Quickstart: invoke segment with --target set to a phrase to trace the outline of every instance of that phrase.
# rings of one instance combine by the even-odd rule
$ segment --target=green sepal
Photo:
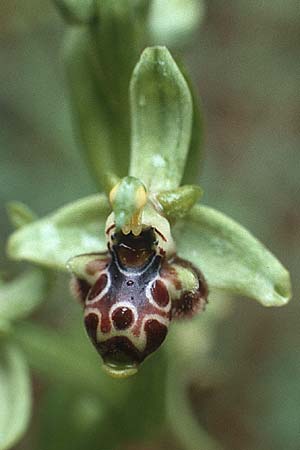
[[[246,230],[235,222],[224,215],[208,207],[195,205],[183,220],[178,221],[172,231],[176,243],[178,255],[191,262],[203,272],[210,287],[254,298],[266,306],[279,306],[287,303],[291,295],[290,281],[288,272],[272,254]],[[96,195],[81,200],[65,207],[53,214],[43,219],[28,225],[13,233],[9,241],[8,248],[9,255],[15,259],[23,259],[46,266],[65,270],[67,261],[74,256],[86,253],[98,253],[106,250],[106,241],[104,231],[106,218],[110,210],[107,199],[104,195]],[[142,220],[149,225],[148,220]]]
[[[6,205],[7,211],[8,216],[12,224],[15,228],[20,228],[25,225],[29,224],[37,219],[37,216],[28,206],[21,202],[17,201],[13,201],[11,202],[10,202]]]
[[[31,391],[28,368],[22,352],[14,344],[2,341],[0,347],[0,403],[1,407],[0,420],[0,450],[6,450],[14,446],[20,439],[27,428],[31,412]]]
[[[277,259],[256,239],[244,228],[231,219],[209,207],[196,205],[185,218],[173,228],[173,234],[177,245],[178,255],[188,260],[201,270],[206,278],[209,287],[245,296],[256,299],[265,306],[280,306],[286,304],[291,296],[291,290],[289,274]]]
[[[37,308],[45,298],[48,286],[47,278],[44,272],[39,269],[34,269],[26,272],[10,282],[0,284],[0,314],[1,322],[6,323],[25,318]]]
[[[68,22],[72,24],[88,24],[94,21],[97,17],[96,12],[97,12],[96,8],[96,4],[95,0],[53,0],[56,5],[60,11],[64,19]]]
[[[104,232],[106,219],[110,211],[109,203],[105,195],[101,194],[88,197],[67,205],[46,217],[31,224],[25,226],[13,233],[9,239],[7,249],[9,258],[20,260],[24,260],[44,266],[61,270],[66,270],[66,263],[70,258],[79,254],[103,251],[106,249],[105,233]]]
[[[70,335],[69,331],[62,334],[50,327],[39,325],[27,321],[18,325],[15,330],[15,340],[25,353],[28,362],[31,368],[48,379],[57,381],[57,382],[76,389],[86,387],[87,391],[99,393],[104,398],[109,400],[112,395],[108,391],[105,377],[101,376],[101,365],[98,357],[94,352],[84,335],[83,327],[76,328],[76,337]]]
[[[192,100],[188,85],[171,55],[165,47],[148,47],[143,53],[133,72],[130,88],[132,131],[132,140],[130,166],[130,175],[139,177],[150,191],[156,192],[178,188],[182,178],[191,137],[192,115]]]
[[[200,186],[194,185],[186,185],[173,190],[163,191],[157,194],[157,198],[163,210],[163,215],[171,222],[175,222],[175,221],[184,217],[203,195],[203,192]]]

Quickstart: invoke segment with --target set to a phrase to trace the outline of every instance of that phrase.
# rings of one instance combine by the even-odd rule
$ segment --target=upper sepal
[[[132,125],[130,171],[130,175],[139,177],[150,191],[155,192],[177,188],[182,178],[190,143],[192,122],[192,98],[186,81],[168,50],[164,47],[150,47],[145,49],[133,72],[130,87],[131,117]]]

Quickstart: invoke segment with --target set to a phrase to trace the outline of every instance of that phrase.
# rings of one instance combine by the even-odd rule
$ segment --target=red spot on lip
[[[167,289],[164,283],[160,280],[156,280],[153,284],[151,288],[151,292],[152,296],[155,301],[159,306],[164,307],[168,305],[169,301],[169,294]]]
[[[106,287],[107,281],[108,279],[106,274],[102,274],[95,283],[92,288],[88,296],[88,300],[91,300],[98,296],[104,289]]]
[[[161,345],[165,338],[167,334],[168,328],[157,320],[155,319],[151,319],[146,322],[145,326],[145,330],[147,338],[147,344],[145,349],[145,353],[148,354],[153,352]]]
[[[84,321],[86,330],[90,338],[95,345],[97,342],[97,329],[99,320],[97,315],[93,313],[89,313],[85,318]]]
[[[113,322],[116,329],[120,330],[124,330],[126,329],[132,324],[134,316],[130,308],[126,307],[119,307],[113,312],[112,317]]]

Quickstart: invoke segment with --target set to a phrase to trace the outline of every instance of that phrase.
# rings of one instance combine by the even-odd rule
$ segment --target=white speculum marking
[[[154,285],[156,281],[160,281],[166,286],[165,282],[161,277],[156,277],[152,283],[146,287],[146,295],[150,303],[158,309],[162,311],[167,313],[169,312],[171,308],[171,304],[169,290],[166,288],[168,292],[169,300],[167,305],[166,306],[162,306],[157,303],[154,299],[152,295],[151,290]]]
[[[94,298],[90,300],[89,300],[87,296],[86,303],[88,305],[90,305],[99,301],[107,294],[110,288],[111,284],[111,278],[109,272],[106,270],[99,272],[99,276],[98,279],[104,274],[105,274],[107,278],[107,282],[105,288]]]
[[[100,325],[99,321],[97,332],[97,342],[106,342],[111,338],[119,336],[123,337],[127,337],[132,343],[135,347],[135,348],[141,352],[145,350],[147,343],[147,336],[145,330],[145,325],[148,320],[156,320],[160,323],[168,328],[169,320],[166,318],[164,318],[157,314],[149,314],[144,317],[140,327],[140,333],[136,337],[133,333],[134,326],[129,328],[125,330],[117,330],[112,326],[110,332],[105,334],[101,332]],[[105,339],[102,338],[105,336]]]
[[[128,330],[134,326],[138,318],[138,315],[136,307],[131,303],[130,302],[122,301],[121,302],[115,303],[112,307],[110,311],[109,316],[111,323],[113,324],[112,315],[116,309],[125,307],[129,309],[133,314],[134,318],[131,324],[126,329]],[[112,324],[113,328],[115,328],[114,327]]]

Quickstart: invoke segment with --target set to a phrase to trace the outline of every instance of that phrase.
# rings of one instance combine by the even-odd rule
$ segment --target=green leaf
[[[17,201],[12,201],[7,204],[7,212],[11,222],[15,228],[20,228],[25,225],[32,222],[37,219],[36,215],[28,206],[21,202]]]
[[[25,360],[21,351],[11,344],[2,342],[0,349],[0,450],[5,450],[15,445],[25,431],[29,422],[31,405],[31,393],[28,370]]]
[[[203,0],[170,0],[166,2],[165,0],[153,0],[151,4],[148,23],[149,30],[152,42],[169,46],[179,46],[181,47],[189,41],[197,29],[203,18],[204,14],[204,4]]]
[[[106,219],[110,211],[109,205],[106,197],[102,194],[88,197],[67,205],[46,217],[31,224],[25,226],[13,233],[10,238],[8,244],[8,254],[12,259],[21,260],[26,260],[46,267],[55,268],[62,270],[66,270],[66,263],[70,258],[79,254],[93,252],[100,252],[106,250],[106,243],[104,231]]]
[[[149,189],[155,191],[174,189],[178,187],[182,178],[191,137],[192,115],[192,100],[188,85],[168,50],[164,47],[150,47],[145,50],[134,70],[131,82],[130,90],[132,121],[132,142],[130,166],[130,175],[140,178]]]
[[[106,402],[111,404],[120,400],[123,394],[122,387],[104,373],[101,367],[101,361],[99,356],[95,351],[84,332],[84,327],[82,323],[76,325],[76,337],[68,332],[64,332],[47,327],[26,322],[18,324],[14,331],[14,337],[16,341],[21,347],[25,354],[30,367],[49,380],[57,382],[73,389],[79,389],[89,392],[96,392]]]
[[[23,274],[11,282],[0,284],[0,313],[1,321],[6,322],[24,318],[34,311],[41,303],[45,296],[47,288],[47,280],[44,272],[38,269],[34,269]]]
[[[243,227],[221,213],[211,208],[196,205],[181,223],[175,226],[173,232],[179,255],[193,263],[203,271],[210,287],[254,298],[265,306],[280,306],[286,304],[291,296],[291,290],[289,274],[277,259],[256,239]]]
[[[99,442],[101,442],[101,448],[105,449],[112,448],[105,445],[103,441],[103,427],[107,433],[107,423],[103,423],[103,419],[107,417],[110,410],[105,405],[99,396],[94,392],[86,391],[84,382],[80,388],[75,390],[60,383],[51,383],[44,392],[39,404],[39,413],[37,416],[35,442],[35,448],[45,450],[65,450],[70,449],[74,450],[95,449],[99,448]],[[114,432],[113,422],[110,428],[112,435]]]

